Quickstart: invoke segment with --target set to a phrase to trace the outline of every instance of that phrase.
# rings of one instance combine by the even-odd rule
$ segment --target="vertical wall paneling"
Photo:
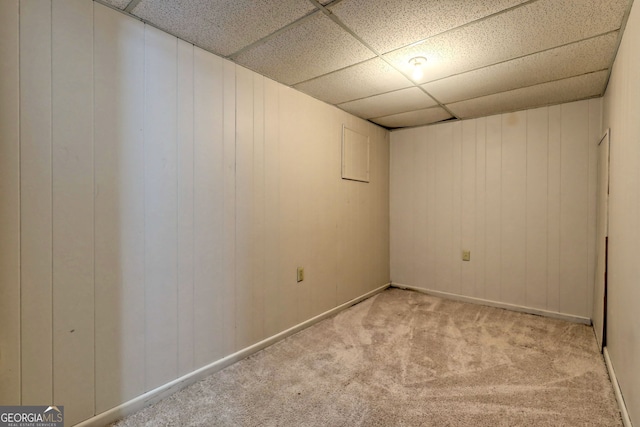
[[[233,331],[224,331],[222,323],[222,300],[220,296],[222,291],[224,242],[224,174],[223,115],[223,61],[198,48],[194,48],[194,256],[194,361],[196,369],[212,362],[222,352],[220,342],[224,334],[233,334]]]
[[[221,313],[224,335],[220,341],[221,345],[217,357],[230,353],[238,348],[236,344],[236,319],[235,315],[237,294],[236,279],[236,175],[236,118],[236,65],[228,61],[222,61],[223,70],[222,85],[223,136],[223,184],[222,203],[217,206],[223,206],[223,273],[221,277],[216,279],[217,285],[222,288],[218,290],[219,308]]]
[[[306,97],[294,93],[299,111],[309,111],[309,116],[297,113],[296,124],[299,129],[304,129],[305,137],[297,139],[296,143],[299,155],[295,161],[295,173],[299,178],[308,173],[304,185],[298,185],[295,195],[297,202],[297,229],[295,235],[295,244],[298,249],[297,254],[298,265],[305,268],[305,280],[296,284],[296,303],[297,309],[296,320],[311,317],[314,304],[311,299],[313,294],[312,288],[317,277],[315,273],[315,261],[312,256],[318,244],[317,234],[308,231],[316,228],[316,212],[311,212],[315,201],[311,200],[314,194],[319,176],[317,169],[317,164],[313,165],[310,159],[318,157],[318,148],[316,144],[317,132],[316,127],[310,117],[315,116],[315,105]],[[358,289],[359,284],[356,283],[353,289]]]
[[[461,232],[460,247],[458,253],[458,260],[461,259],[461,250],[471,250],[471,261],[467,262],[458,261],[461,263],[461,273],[460,294],[476,296],[476,267],[479,263],[476,261],[477,251],[475,225],[477,213],[476,207],[477,205],[476,194],[477,190],[476,171],[476,149],[477,121],[462,121],[461,169],[460,173],[461,185],[461,209],[460,224]]]
[[[278,261],[280,285],[278,291],[281,298],[280,302],[281,312],[279,318],[279,329],[285,329],[292,326],[296,323],[298,309],[297,302],[298,285],[296,281],[296,269],[299,264],[299,254],[297,248],[298,216],[298,187],[299,177],[296,172],[298,155],[296,135],[300,125],[298,116],[299,110],[296,104],[297,99],[292,89],[280,86],[279,91],[279,163],[279,222],[280,230],[279,235],[280,257]]]
[[[390,237],[390,263],[392,280],[396,283],[408,284],[413,282],[413,249],[412,245],[413,239],[413,209],[407,207],[412,206],[411,188],[413,184],[411,179],[413,168],[413,161],[407,162],[407,159],[413,159],[413,150],[411,142],[412,136],[412,129],[394,134],[394,146],[391,154],[390,171],[390,222],[393,232]]]
[[[475,296],[482,299],[486,298],[485,294],[486,264],[486,201],[486,155],[485,151],[486,129],[486,118],[481,118],[476,120],[476,175],[475,179],[476,193],[476,206],[475,235],[476,241],[475,250],[472,254],[475,272]]]
[[[264,331],[264,315],[265,309],[264,305],[265,293],[265,255],[267,248],[265,244],[265,154],[264,150],[265,142],[265,113],[264,109],[265,99],[265,77],[252,72],[254,85],[253,96],[253,163],[252,167],[253,171],[253,224],[252,251],[253,255],[252,260],[253,265],[251,278],[253,303],[252,308],[253,312],[251,329],[252,333],[252,343],[259,341],[267,337]]]
[[[378,240],[381,248],[379,256],[379,274],[376,278],[377,282],[382,277],[390,277],[390,202],[390,134],[384,129],[380,128],[376,128],[378,137],[377,142],[380,145],[378,165],[380,173],[380,181],[382,188],[379,198],[380,202],[379,207],[381,211],[379,214],[380,218],[380,230],[382,230],[382,239]],[[434,268],[430,266],[431,271]]]
[[[527,115],[526,111],[502,115],[502,187],[501,224],[501,286],[500,290],[501,300],[507,302],[518,305],[525,305],[525,284],[523,279],[526,275],[526,247],[523,243],[526,237],[526,190],[526,161]]]
[[[452,151],[452,241],[451,252],[449,255],[452,265],[452,283],[451,288],[453,292],[459,294],[461,290],[462,266],[461,256],[462,244],[461,224],[462,220],[462,158],[462,122],[457,122],[452,126],[453,136],[451,149]]]
[[[593,252],[591,235],[595,228],[592,210],[595,204],[589,192],[593,185],[593,162],[590,143],[598,139],[600,100],[587,100],[562,105],[392,132],[391,194],[392,280],[398,283],[470,297],[587,318],[592,284]],[[461,260],[462,249],[471,250],[471,260],[467,262]],[[560,305],[560,294],[566,302]]]
[[[561,152],[561,180],[560,184],[561,198],[561,206],[560,217],[561,222],[560,271],[560,311],[570,313],[578,313],[584,316],[589,316],[592,308],[588,306],[588,291],[585,287],[587,283],[593,283],[593,277],[587,278],[588,269],[587,258],[588,248],[587,228],[588,222],[587,216],[588,204],[588,158],[589,154],[588,139],[588,126],[581,125],[588,117],[588,102],[581,102],[562,105],[562,112],[563,117],[561,131],[562,135]],[[576,289],[585,289],[585,292],[576,292]]]
[[[425,279],[425,283],[428,289],[435,289],[437,285],[436,270],[437,266],[436,257],[437,251],[434,244],[435,240],[435,232],[438,226],[437,222],[436,213],[437,206],[436,203],[436,154],[439,144],[431,137],[432,133],[432,129],[427,127],[425,134],[424,143],[426,147],[426,176],[427,180],[426,187],[427,215],[427,236],[428,240],[426,252],[424,254],[424,262],[427,267],[427,276]],[[402,205],[397,208],[402,209]]]
[[[0,306],[2,361],[0,399],[6,404],[59,404],[67,407],[67,420],[74,424],[123,404],[196,370],[389,282],[389,132],[233,64],[99,3],[83,0],[8,0],[0,4],[0,86],[2,90],[0,128],[0,196],[0,279],[2,283]],[[339,178],[343,122],[372,139],[370,184],[347,182]],[[305,266],[307,277],[302,284],[295,283],[296,266]]]
[[[65,403],[53,401],[52,280],[52,232],[51,107],[51,2],[39,0],[23,0],[20,4],[20,188],[21,238],[21,347],[22,405],[37,405],[49,402],[60,404]]]
[[[561,238],[560,234],[561,230],[560,214],[561,210],[561,194],[560,190],[561,166],[561,139],[562,105],[549,107],[548,113],[548,173],[547,210],[548,225],[547,240],[547,281],[546,306],[550,311],[560,311],[559,297],[560,293],[560,264],[561,260],[560,249]]]
[[[587,235],[588,242],[587,261],[587,280],[591,283],[595,281],[596,257],[596,241],[597,233],[591,230],[596,230],[597,194],[598,144],[603,134],[602,125],[602,98],[589,100],[589,130],[588,139],[589,143],[588,147],[589,151],[588,170],[588,188],[587,192],[588,196]],[[587,312],[590,316],[593,306],[593,288],[588,292]]]
[[[177,64],[177,164],[178,202],[178,239],[177,243],[178,261],[178,375],[183,375],[194,370],[194,261],[195,257],[194,244],[194,46],[178,39]]]
[[[145,26],[144,163],[145,185],[144,194],[145,204],[145,385],[148,391],[177,377],[177,205],[177,62],[177,39],[150,26]]]
[[[428,169],[423,166],[427,159],[427,154],[428,146],[426,138],[417,138],[413,145],[413,153],[412,158],[414,175],[412,181],[413,194],[411,198],[413,203],[414,223],[413,235],[415,236],[415,241],[413,250],[416,255],[413,259],[414,264],[412,270],[414,275],[412,281],[416,286],[427,287],[426,281],[430,274],[427,261],[427,254],[429,243],[429,235],[428,224],[429,220],[428,209],[428,198],[426,197],[428,190]]]
[[[439,127],[434,129],[432,135],[438,142],[436,149],[436,180],[435,193],[436,209],[435,213],[436,225],[434,236],[434,242],[437,247],[435,273],[437,290],[452,289],[452,277],[454,273],[453,263],[457,265],[457,258],[453,259],[454,248],[453,233],[454,226],[453,221],[453,146],[453,127]],[[456,246],[460,243],[455,241]]]
[[[269,79],[264,79],[264,161],[265,183],[265,243],[266,251],[264,255],[265,262],[264,287],[265,303],[264,322],[265,334],[270,337],[279,330],[281,308],[280,307],[280,295],[278,291],[280,284],[279,273],[280,255],[279,237],[280,233],[279,192],[279,136],[278,132],[279,126],[279,88],[278,84]]]
[[[80,0],[71,0],[64,2],[52,2],[52,210],[53,244],[53,347],[54,401],[68,408],[65,414],[66,422],[75,423],[94,416],[94,278],[93,143],[93,3]]]
[[[254,233],[253,212],[257,207],[253,205],[254,163],[254,84],[252,72],[240,66],[236,66],[236,91],[235,95],[236,103],[236,168],[237,174],[235,180],[236,223],[235,230],[235,273],[236,305],[235,314],[236,336],[236,349],[244,348],[252,342],[253,334],[253,317],[255,313],[253,305],[253,259],[257,254],[253,254],[253,239]]]
[[[312,137],[308,146],[310,152],[304,163],[305,166],[313,176],[310,190],[306,195],[303,191],[304,201],[301,207],[308,216],[309,226],[318,231],[313,235],[314,241],[309,244],[309,253],[305,262],[310,269],[305,268],[305,276],[311,304],[310,308],[312,315],[321,313],[336,305],[336,284],[337,265],[335,256],[337,243],[339,239],[336,228],[338,222],[339,208],[338,203],[332,203],[340,183],[340,167],[334,168],[326,165],[341,165],[341,125],[334,117],[335,112],[309,100],[309,104],[314,119],[310,121],[311,128],[309,133]],[[326,123],[333,123],[325,127]]]
[[[0,208],[0,283],[0,348],[2,348],[2,365],[0,369],[0,401],[4,405],[19,405],[21,400],[20,377],[20,226],[20,126],[19,117],[20,109],[19,76],[19,0],[0,1],[0,79],[0,142]]]
[[[547,292],[548,230],[547,206],[548,186],[548,108],[542,108],[527,111],[526,160],[526,261],[525,306],[544,309],[547,301]]]
[[[96,3],[94,9],[94,92],[95,254],[95,334],[96,412],[100,413],[144,392],[145,357],[144,270],[144,200],[144,159],[142,126],[144,113],[144,24]]]
[[[501,301],[501,258],[502,250],[501,246],[502,220],[501,210],[502,200],[502,132],[500,115],[486,118],[486,130],[485,151],[486,155],[485,196],[486,205],[485,214],[485,252],[485,298],[490,300]]]

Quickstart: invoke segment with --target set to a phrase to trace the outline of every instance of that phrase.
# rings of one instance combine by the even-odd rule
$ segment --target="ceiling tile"
[[[235,58],[236,62],[262,74],[289,85],[304,81],[337,70],[373,57],[372,52],[322,13],[317,13],[301,23],[271,38],[264,43],[249,49],[243,52]]]
[[[450,104],[446,106],[459,118],[471,118],[538,107],[546,105],[550,105],[573,101],[601,95],[604,89],[607,79],[608,73],[606,70],[570,78],[527,87]]]
[[[442,103],[449,103],[495,93],[583,74],[608,68],[612,62],[617,44],[618,31],[606,35],[590,39],[484,68],[426,84],[422,87]]]
[[[103,2],[107,4],[109,4],[119,9],[124,10],[132,0],[100,0]]]
[[[562,45],[618,29],[628,3],[628,0],[587,0],[573,1],[539,0],[472,24],[432,37],[421,43],[397,50],[384,55],[406,73],[412,72],[408,60],[416,56],[425,56],[428,60],[421,83],[431,81]]]
[[[375,58],[365,62],[297,85],[295,88],[316,98],[332,104],[337,104],[378,94],[392,91],[412,86],[410,81],[380,58]]]
[[[429,37],[527,1],[523,0],[446,1],[438,0],[409,1],[403,0],[344,0],[333,6],[329,7],[332,12],[351,29],[380,53],[384,53]]]
[[[408,112],[372,119],[370,120],[373,122],[389,128],[416,126],[424,125],[434,123],[451,118],[452,116],[440,107],[435,107]]]
[[[214,53],[225,56],[229,55],[315,10],[313,5],[306,0],[263,0],[259,1],[245,0],[143,0],[132,10],[132,14],[152,23],[158,27]]]
[[[437,105],[435,101],[421,90],[419,88],[413,87],[357,100],[338,105],[338,107],[357,116],[365,119],[390,115],[430,107]]]

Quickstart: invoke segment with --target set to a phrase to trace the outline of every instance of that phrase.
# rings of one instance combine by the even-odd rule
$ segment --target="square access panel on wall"
[[[350,129],[343,125],[342,163],[342,178],[345,179],[364,182],[369,182],[369,137]]]

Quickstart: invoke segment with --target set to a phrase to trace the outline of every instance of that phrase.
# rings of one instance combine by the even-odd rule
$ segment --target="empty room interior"
[[[64,425],[609,425],[640,426],[640,315],[640,262],[632,260],[640,232],[640,7],[631,0],[264,0],[0,0],[0,406],[56,405],[64,408]]]

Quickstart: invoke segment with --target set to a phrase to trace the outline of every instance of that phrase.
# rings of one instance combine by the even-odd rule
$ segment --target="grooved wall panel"
[[[265,242],[265,206],[266,202],[265,185],[265,78],[255,73],[251,73],[253,84],[253,133],[252,137],[253,149],[253,162],[251,166],[253,170],[253,188],[252,195],[254,208],[252,214],[253,235],[251,239],[252,251],[250,278],[252,294],[252,309],[254,313],[251,324],[251,343],[256,342],[268,337],[264,331],[265,299],[265,253],[267,249]]]
[[[216,280],[216,284],[219,288],[218,301],[223,334],[217,354],[217,358],[238,349],[236,332],[237,328],[235,315],[236,307],[236,299],[238,293],[236,279],[236,233],[237,229],[236,220],[236,181],[237,177],[236,160],[236,136],[238,130],[236,124],[237,113],[236,70],[236,65],[228,61],[223,61],[222,88],[222,106],[223,150],[223,182],[222,203],[217,206],[223,206],[223,240],[219,243],[223,245],[223,265],[222,281]]]
[[[523,279],[526,275],[526,246],[521,243],[526,241],[526,153],[527,141],[526,136],[527,120],[526,111],[502,115],[502,150],[501,163],[502,175],[501,200],[501,228],[500,232],[501,246],[501,278],[500,297],[502,301],[518,305],[525,305],[525,283]]]
[[[177,142],[178,234],[177,248],[178,254],[178,293],[177,297],[178,311],[178,375],[186,374],[194,369],[194,262],[195,252],[194,241],[195,237],[194,220],[194,166],[195,162],[194,149],[194,46],[178,39],[177,68]]]
[[[215,359],[221,352],[222,342],[225,332],[223,328],[222,305],[232,303],[221,298],[222,289],[224,245],[224,167],[223,122],[223,61],[196,47],[194,53],[194,255],[194,358],[195,368],[203,366]]]
[[[144,129],[145,269],[145,389],[151,390],[177,377],[177,275],[177,130],[177,38],[149,26],[145,26]]]
[[[94,415],[95,387],[94,366],[94,241],[93,94],[93,3],[82,0],[71,0],[63,2],[52,1],[52,216],[53,238],[53,400],[65,406],[65,423],[74,424]]]
[[[588,155],[590,142],[596,145],[597,141],[589,141],[589,128],[588,124],[589,112],[588,102],[581,102],[570,106],[562,105],[561,140],[561,168],[560,191],[561,202],[560,219],[560,282],[559,311],[567,313],[581,313],[588,318],[592,310],[588,303],[589,299],[588,294],[593,291],[593,277],[588,277],[588,261],[587,256],[588,234],[589,230],[587,226],[588,208],[589,169]],[[589,292],[578,292],[573,287],[563,285],[573,283],[590,283]]]
[[[485,286],[484,299],[500,301],[500,294],[502,274],[501,265],[502,253],[501,240],[502,232],[501,228],[502,222],[501,208],[502,200],[502,132],[500,115],[486,118],[485,163],[485,195],[486,199],[485,210],[485,227],[486,231],[485,248]]]
[[[0,1],[0,79],[0,112],[0,193],[0,278],[0,325],[0,348],[3,348],[3,367],[0,371],[0,402],[6,405],[19,405],[21,400],[20,351],[20,312],[20,137],[19,46],[19,0]]]
[[[548,269],[547,260],[548,227],[547,206],[548,184],[548,108],[542,108],[527,111],[526,182],[526,248],[526,261],[525,302],[527,306],[537,308],[546,308],[547,294],[546,282]]]
[[[559,299],[561,282],[560,281],[560,267],[561,263],[560,248],[560,239],[561,225],[560,221],[561,201],[561,188],[560,184],[561,170],[561,139],[562,105],[549,107],[548,112],[549,121],[548,126],[548,169],[547,210],[548,228],[547,233],[548,237],[547,244],[547,295],[546,308],[552,311],[560,311]]]
[[[254,227],[253,214],[259,207],[254,205],[254,83],[253,72],[239,66],[236,69],[236,119],[238,124],[236,134],[236,168],[238,172],[236,182],[236,215],[235,242],[235,264],[236,306],[235,318],[236,330],[236,349],[244,348],[253,341],[254,306],[253,302],[254,286],[252,262],[257,257],[253,250]]]
[[[593,278],[593,252],[595,225],[592,217],[595,204],[589,192],[595,180],[592,147],[598,139],[600,100],[588,100],[465,121],[391,132],[391,237],[392,282],[502,303],[589,318]],[[462,249],[471,249],[471,262],[461,261]],[[435,259],[434,271],[429,270],[429,258]]]
[[[475,149],[476,153],[475,182],[475,217],[472,223],[474,239],[474,251],[472,260],[476,261],[474,270],[475,274],[474,280],[475,284],[475,289],[474,296],[483,299],[485,298],[486,282],[486,227],[487,225],[486,214],[486,121],[485,117],[475,120],[476,128]]]
[[[475,254],[476,240],[475,232],[476,206],[476,143],[477,121],[464,121],[462,124],[461,169],[460,173],[461,177],[461,225],[460,223],[461,235],[460,244],[461,250],[469,250]],[[461,264],[461,275],[460,292],[463,294],[476,296],[475,269],[477,263],[466,262]]]
[[[299,203],[298,197],[290,197],[294,194],[297,195],[300,182],[296,178],[298,174],[299,143],[296,137],[300,124],[300,115],[299,100],[292,89],[280,86],[278,95],[279,103],[279,201],[279,222],[280,230],[279,235],[280,259],[278,260],[280,285],[279,290],[282,305],[290,308],[279,315],[278,330],[286,329],[296,324],[299,318],[300,302],[298,296],[300,289],[296,281],[296,269],[301,263],[300,255],[296,248],[298,247],[299,223],[298,207]]]
[[[265,270],[263,278],[264,302],[264,331],[267,336],[271,336],[280,330],[280,318],[282,311],[279,307],[281,281],[279,276],[280,248],[279,237],[280,233],[279,184],[279,163],[280,159],[279,140],[279,85],[272,80],[264,79],[264,156],[265,202],[265,254],[264,258]]]
[[[44,402],[53,402],[53,333],[52,329],[53,303],[52,298],[52,187],[51,118],[52,114],[51,59],[51,1],[23,0],[20,4],[20,182],[21,247],[21,351],[22,405],[38,405]]]
[[[100,413],[145,392],[145,234],[144,168],[144,145],[142,124],[144,120],[144,25],[137,20],[124,18],[120,13],[96,4],[94,8],[94,129],[95,187],[94,209],[95,239],[95,318],[96,412]]]

